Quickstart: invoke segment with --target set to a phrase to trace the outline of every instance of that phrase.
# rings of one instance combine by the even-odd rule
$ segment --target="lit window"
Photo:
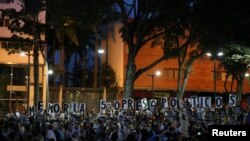
[[[4,18],[4,27],[8,27],[9,25],[9,18],[5,17]]]

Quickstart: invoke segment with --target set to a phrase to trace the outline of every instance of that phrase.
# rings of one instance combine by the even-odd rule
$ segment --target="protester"
[[[150,109],[150,108],[138,110],[108,110],[97,112],[92,111],[89,113],[85,113],[81,114],[77,113],[58,114],[46,113],[42,114],[36,113],[33,115],[27,115],[27,113],[21,113],[19,115],[8,113],[0,118],[0,137],[1,141],[56,141],[172,141],[181,140],[185,141],[194,140],[207,140],[207,134],[208,126],[214,124],[220,124],[225,125],[229,124],[234,125],[241,125],[245,119],[249,118],[248,109],[239,109],[239,107],[232,107],[228,106],[224,108],[206,108],[188,107],[180,109],[176,108],[156,109]]]

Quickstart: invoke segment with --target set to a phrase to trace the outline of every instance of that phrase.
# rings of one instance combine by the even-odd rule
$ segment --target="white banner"
[[[141,98],[141,106],[143,110],[148,108],[147,98],[143,98],[142,100]]]
[[[216,96],[215,99],[215,108],[222,108],[223,104],[223,100],[221,96]]]
[[[151,99],[150,102],[150,110],[152,111],[156,111],[157,107],[157,100],[155,99]]]
[[[234,94],[229,94],[229,101],[228,105],[231,106],[236,106],[236,95]]]
[[[161,100],[162,108],[165,108],[163,109],[168,108],[168,98],[167,97],[163,97]]]
[[[170,100],[170,107],[173,108],[178,108],[178,99],[175,97],[171,97]]]
[[[106,108],[106,100],[100,100],[100,110],[105,110]]]

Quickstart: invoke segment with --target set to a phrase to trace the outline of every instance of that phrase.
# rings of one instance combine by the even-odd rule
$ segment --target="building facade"
[[[134,92],[134,97],[137,98],[150,97],[148,98],[168,97],[176,95],[178,72],[178,64],[177,59],[169,59],[164,61],[163,61],[151,69],[144,73],[135,81]],[[190,95],[207,96],[211,96],[215,93],[226,98],[228,97],[225,92],[224,83],[226,79],[226,71],[219,67],[219,60],[212,60],[207,56],[205,56],[200,59],[194,62],[188,81],[184,97],[189,97]],[[121,24],[115,24],[113,29],[116,29],[111,33],[109,35],[108,42],[104,41],[102,47],[108,51],[108,62],[113,68],[116,72],[117,77],[119,86],[122,87],[124,86],[125,78],[125,74],[128,55],[128,49],[126,45],[122,40],[119,30],[121,28]],[[151,63],[160,57],[163,53],[162,48],[159,46],[155,48],[152,48],[150,42],[141,49],[137,55],[136,60],[137,69],[142,68]],[[243,94],[250,94],[250,83],[249,78],[246,78],[244,83],[243,90]],[[229,76],[228,82],[226,86],[228,90],[230,90],[232,80]],[[235,81],[232,86],[232,93],[235,93],[237,83]],[[158,76],[155,75],[157,71],[162,73]],[[102,59],[105,60],[104,56]],[[154,77],[151,76],[154,75]]]
[[[1,85],[0,90],[0,111],[7,112],[22,111],[26,111],[28,105],[31,106],[35,105],[34,98],[34,85],[33,68],[34,70],[33,63],[33,59],[32,52],[22,52],[20,49],[20,53],[10,54],[2,47],[7,45],[11,41],[10,39],[12,35],[11,31],[8,28],[10,21],[10,19],[3,14],[2,10],[0,10],[0,55],[1,53],[0,62],[0,73],[1,71],[0,81]],[[46,102],[47,80],[47,67],[45,61],[40,52],[39,57],[39,73],[40,99]],[[0,9],[14,8],[17,10],[21,9],[20,5],[17,0],[15,0],[12,2],[9,0],[0,1]],[[45,11],[39,14],[39,18],[40,22],[45,22]],[[45,40],[45,36],[41,35],[42,40]],[[29,35],[21,35],[27,37]]]

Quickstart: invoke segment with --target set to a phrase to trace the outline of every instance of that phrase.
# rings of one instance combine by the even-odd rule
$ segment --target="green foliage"
[[[231,43],[226,45],[227,46],[224,50],[225,54],[224,58],[223,56],[222,64],[226,70],[227,70],[229,74],[233,74],[235,76],[240,75],[244,75],[246,72],[250,67],[250,50],[249,46],[248,46],[241,44],[235,43]]]
[[[9,54],[20,53],[20,51],[27,51],[32,49],[32,43],[30,39],[25,39],[21,37],[14,35],[13,35],[9,41],[10,41],[12,42],[7,42],[1,46],[6,49],[6,52],[7,50]]]
[[[12,33],[12,37],[8,40],[9,42],[3,46],[10,54],[13,53],[19,53],[20,51],[24,51],[31,50],[34,43],[34,36],[38,33],[44,33],[45,29],[45,24],[39,21],[38,18],[38,13],[44,10],[43,4],[42,1],[38,0],[20,0],[19,6],[21,7],[21,10],[17,11],[17,10],[12,8],[3,10],[3,14],[9,18],[10,19],[10,23],[8,27],[8,28]]]

